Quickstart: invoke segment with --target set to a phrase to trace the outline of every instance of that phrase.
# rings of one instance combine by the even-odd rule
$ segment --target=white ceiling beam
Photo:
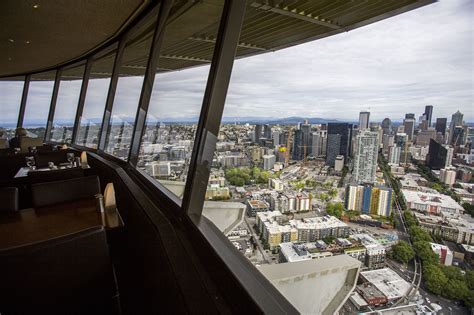
[[[288,7],[280,7],[277,5],[264,4],[257,2],[252,2],[251,6],[258,9],[275,13],[297,19],[305,21],[311,23],[327,27],[333,29],[340,29],[342,27],[331,21],[320,16],[313,16],[311,13],[307,14],[303,11],[295,9],[290,10]]]
[[[260,51],[268,51],[268,49],[260,46],[249,43],[239,42],[237,46],[241,48],[245,48],[252,49]],[[193,36],[188,38],[190,40],[205,42],[211,43],[215,43],[217,41],[216,40],[210,37],[197,36]]]

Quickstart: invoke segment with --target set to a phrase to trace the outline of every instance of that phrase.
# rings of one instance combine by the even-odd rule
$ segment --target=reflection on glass
[[[176,32],[182,25],[190,23],[192,16],[182,15],[179,20],[172,19],[165,32],[152,94],[146,121],[146,127],[143,134],[137,167],[143,170],[152,177],[160,182],[175,195],[182,198],[187,177],[196,131],[209,71],[209,65],[214,50],[215,42],[196,40],[204,37],[203,30],[213,29],[206,36],[215,38],[218,22],[221,14],[220,10],[215,10],[206,21],[200,21],[203,25],[197,25],[182,32]],[[212,25],[216,28],[208,28]]]
[[[75,117],[77,109],[84,71],[84,65],[62,71],[54,117],[53,124],[51,131],[51,141],[56,142],[63,142],[70,143],[71,141]]]
[[[105,146],[105,152],[124,160],[128,159],[129,150],[140,96],[143,83],[144,75],[148,58],[157,16],[154,16],[131,35],[124,49],[124,53],[119,72],[119,76],[111,116],[110,127],[109,125]]]
[[[30,137],[37,137],[42,138],[44,137],[49,111],[54,83],[56,72],[50,72],[33,75],[30,82],[28,94],[26,102],[25,113],[23,123],[23,127],[27,130]]]
[[[96,149],[98,144],[98,138],[101,125],[109,88],[111,74],[115,57],[115,50],[98,60],[94,60],[92,66],[85,98],[83,111],[76,141],[76,144]]]
[[[15,77],[17,78],[5,79],[0,82],[0,127],[4,129],[3,135],[0,135],[0,139],[10,139],[15,136],[15,129],[17,125],[19,111],[22,95],[24,83],[24,77]]]

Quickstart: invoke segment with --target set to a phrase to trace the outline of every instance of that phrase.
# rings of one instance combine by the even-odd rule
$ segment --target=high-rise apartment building
[[[356,137],[353,176],[356,183],[371,183],[375,182],[375,178],[377,165],[377,158],[379,145],[378,142],[378,133],[364,130],[365,131],[360,131]]]
[[[371,185],[349,185],[346,187],[345,204],[345,208],[348,210],[358,211],[362,213],[390,217],[393,192],[391,188],[373,186]]]
[[[391,164],[398,165],[400,164],[401,148],[398,146],[394,146],[396,145],[389,147],[388,156],[388,163]]]
[[[395,136],[390,134],[384,134],[382,140],[382,149],[383,154],[387,154],[389,150],[390,147],[394,145]]]
[[[359,130],[363,130],[368,129],[369,125],[369,122],[370,112],[360,112],[359,117],[359,127],[358,125]]]

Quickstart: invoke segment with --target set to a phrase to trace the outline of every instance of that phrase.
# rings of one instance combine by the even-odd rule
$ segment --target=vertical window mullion
[[[29,87],[31,79],[31,75],[27,75],[25,78],[24,83],[21,101],[20,104],[18,119],[17,124],[17,128],[19,128],[23,127],[23,123],[26,105],[26,103],[28,95]]]
[[[45,142],[49,141],[51,137],[51,133],[54,117],[59,89],[61,77],[62,69],[58,69],[56,73],[55,83],[54,83],[52,96],[51,99],[51,103],[49,112],[48,117],[46,129],[44,138]]]
[[[113,106],[120,70],[123,55],[127,40],[127,33],[121,37],[117,51],[112,72],[106,104],[104,111],[103,117],[98,139],[99,139],[98,146],[97,148],[99,152],[104,151],[108,130],[110,127],[111,114]]]
[[[131,165],[136,166],[140,149],[141,140],[146,124],[146,118],[153,89],[156,70],[158,63],[161,44],[163,40],[166,23],[169,13],[172,7],[173,1],[171,0],[164,0],[161,4],[157,22],[153,37],[148,60],[138,107],[135,119],[135,123],[130,146],[129,158],[128,160]]]
[[[190,165],[188,179],[186,183],[185,194],[183,199],[182,208],[189,214],[201,215],[205,197],[209,175],[218,135],[233,64],[245,12],[246,1],[228,0],[225,5],[221,20],[216,46],[208,79],[195,139],[193,152]]]
[[[73,129],[71,143],[74,144],[80,127],[80,124],[84,106],[85,97],[87,92],[88,84],[89,79],[93,61],[92,58],[88,58],[85,66],[82,84],[78,102],[78,106],[76,112]]]

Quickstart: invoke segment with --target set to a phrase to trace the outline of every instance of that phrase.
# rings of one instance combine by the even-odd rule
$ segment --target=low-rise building
[[[442,264],[447,266],[451,266],[452,265],[453,257],[453,253],[447,246],[440,244],[434,243],[430,243],[433,252],[437,254],[439,257],[441,265]]]
[[[378,306],[386,304],[388,301],[386,296],[375,286],[367,282],[366,282],[355,287],[357,291],[367,303],[369,305],[374,306]]]
[[[433,214],[439,214],[442,212],[448,212],[458,214],[465,212],[462,206],[461,206],[454,200],[449,196],[443,194],[437,193],[430,193],[426,192],[414,191],[402,189],[402,193],[408,208]]]
[[[388,302],[400,299],[408,294],[412,287],[411,284],[406,281],[402,278],[394,271],[388,268],[378,269],[379,270],[364,271],[360,273],[360,278],[364,281],[369,283],[377,288],[382,294],[386,296]]]
[[[256,213],[260,212],[269,211],[269,206],[267,202],[261,200],[253,199],[248,199],[246,203],[247,205],[247,215],[251,217],[255,217]]]
[[[263,240],[269,244],[272,250],[282,242],[301,242],[305,243],[314,242],[322,239],[326,237],[347,237],[349,233],[349,227],[345,223],[334,217],[329,216],[308,218],[297,220],[290,220],[279,211],[269,211],[265,212],[256,212],[257,220],[256,220],[258,231],[262,234]]]
[[[469,215],[454,215],[451,213],[445,212],[438,215],[416,212],[415,210],[413,213],[420,227],[427,232],[446,240],[455,242],[459,244],[465,244],[474,245],[474,219]]]
[[[350,236],[357,240],[362,243],[362,244],[366,249],[365,264],[366,268],[370,270],[384,268],[385,264],[386,251],[384,246],[383,246],[376,240],[371,236],[367,234],[355,234]]]

